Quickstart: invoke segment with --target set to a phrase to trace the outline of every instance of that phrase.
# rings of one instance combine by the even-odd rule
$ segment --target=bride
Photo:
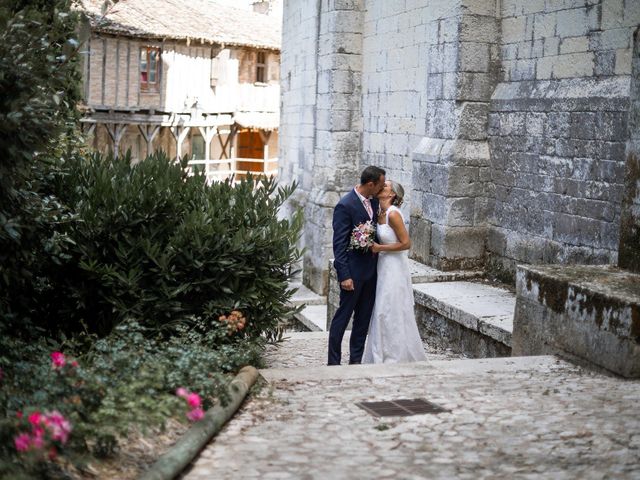
[[[380,203],[377,231],[380,244],[374,243],[372,251],[378,253],[376,298],[368,332],[362,363],[398,363],[425,360],[423,345],[417,327],[414,312],[413,290],[408,262],[408,250],[411,244],[402,213],[398,207],[403,203],[404,189],[399,183],[387,181],[378,196]]]

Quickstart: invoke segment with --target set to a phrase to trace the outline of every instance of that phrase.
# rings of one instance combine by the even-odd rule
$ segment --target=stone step
[[[419,325],[431,335],[446,338],[456,337],[460,342],[460,352],[474,356],[498,356],[510,354],[516,295],[505,289],[480,283],[460,281],[456,282],[422,283],[414,285],[414,297],[416,304],[416,315]],[[475,352],[473,333],[469,335],[468,330],[477,333],[475,340],[481,344],[483,340],[490,339],[499,345],[479,345]]]
[[[410,376],[418,376],[434,374],[440,374],[444,372],[481,374],[489,372],[548,371],[561,367],[569,368],[567,363],[554,356],[529,356],[527,357],[510,357],[475,359],[436,360],[401,364],[375,364],[303,367],[295,368],[275,368],[261,369],[260,374],[267,382],[293,382],[343,380]]]
[[[326,297],[318,294],[314,292],[300,282],[290,283],[289,288],[297,288],[297,290],[292,296],[290,303],[294,305],[326,305]]]
[[[409,268],[413,284],[417,284],[433,282],[446,282],[459,281],[483,277],[483,271],[468,271],[464,270],[454,271],[442,271],[432,267],[423,264],[409,258]],[[325,328],[328,330],[332,319],[339,304],[339,285],[337,279],[335,268],[333,266],[333,260],[329,261],[329,290],[327,315]]]
[[[324,304],[308,304],[298,313],[293,317],[300,323],[311,332],[325,332],[327,310],[327,306],[325,302]]]

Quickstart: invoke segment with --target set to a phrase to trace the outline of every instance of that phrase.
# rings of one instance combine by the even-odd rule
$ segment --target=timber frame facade
[[[82,120],[84,132],[95,150],[117,156],[130,151],[134,162],[162,149],[171,158],[189,157],[191,169],[205,170],[210,181],[249,171],[273,174],[277,171],[279,109],[279,45],[274,41],[267,45],[239,41],[229,44],[209,39],[168,38],[165,32],[140,33],[137,25],[126,25],[127,11],[118,20],[105,24],[104,17],[92,21],[92,32],[87,44],[83,67],[85,114]],[[243,11],[254,22],[261,21],[275,25],[269,16]],[[129,0],[121,5],[147,3],[152,0]],[[168,15],[160,8],[150,11],[149,15]],[[232,25],[240,29],[248,26]]]

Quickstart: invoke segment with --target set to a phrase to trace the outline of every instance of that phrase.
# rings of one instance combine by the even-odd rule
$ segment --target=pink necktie
[[[373,212],[371,204],[369,199],[367,198],[365,198],[363,202],[366,210],[368,214],[371,219],[373,218]]]

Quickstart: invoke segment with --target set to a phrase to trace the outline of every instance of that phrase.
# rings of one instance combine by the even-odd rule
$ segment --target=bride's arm
[[[373,250],[374,252],[387,251],[399,251],[408,250],[411,246],[411,242],[407,231],[404,224],[403,219],[400,213],[396,211],[390,211],[388,217],[389,224],[394,231],[399,241],[391,244],[377,245]]]

